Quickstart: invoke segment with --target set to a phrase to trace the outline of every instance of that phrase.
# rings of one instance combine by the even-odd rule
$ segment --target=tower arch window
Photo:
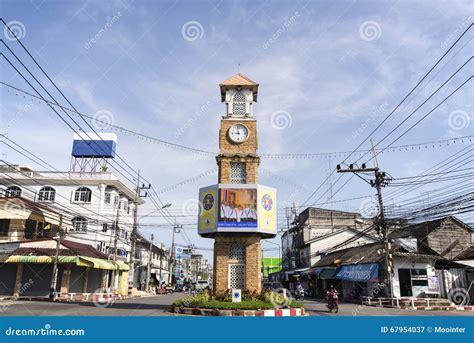
[[[38,201],[48,201],[53,202],[55,199],[55,194],[56,192],[54,188],[47,186],[44,187],[39,190]]]
[[[233,115],[238,116],[245,116],[247,112],[246,111],[246,98],[243,92],[240,91],[234,94],[232,101],[232,109]]]
[[[86,218],[77,216],[79,217],[74,217],[72,220],[72,231],[83,232],[87,232],[87,228],[88,222]]]
[[[230,179],[231,183],[239,184],[246,183],[246,164],[243,162],[231,162],[230,175]]]
[[[81,187],[77,189],[74,194],[74,202],[78,202],[89,203],[91,202],[91,198],[92,192],[89,188],[85,187]]]
[[[8,197],[20,197],[22,192],[21,188],[20,188],[17,186],[9,186],[5,191],[5,196]]]

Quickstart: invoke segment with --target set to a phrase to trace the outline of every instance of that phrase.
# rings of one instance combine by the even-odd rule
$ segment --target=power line
[[[428,76],[449,53],[454,47],[462,38],[473,25],[472,23],[458,38],[449,48],[437,61],[409,92],[397,105],[384,119],[375,129],[373,129],[371,133],[354,149],[352,153],[343,160],[341,164],[344,164],[351,155],[361,147],[364,143],[368,141],[377,130],[386,122],[405,101]]]

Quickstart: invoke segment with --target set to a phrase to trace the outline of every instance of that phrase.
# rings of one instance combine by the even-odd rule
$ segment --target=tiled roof
[[[238,73],[221,82],[220,86],[258,86],[258,83],[255,82],[241,73]]]
[[[36,241],[32,240],[19,242],[19,247],[13,251],[9,251],[9,254],[13,255],[30,256],[55,256],[56,250],[51,244],[46,244],[51,242],[55,244],[57,243],[52,240],[46,240],[42,239]],[[90,245],[65,240],[61,240],[61,247],[59,250],[59,255],[64,256],[83,256],[104,259],[108,259],[107,255],[99,251]],[[5,242],[4,244],[0,244],[0,246],[6,245]],[[10,246],[12,243],[6,243]],[[25,246],[21,246],[23,242]]]
[[[474,259],[474,246],[471,245],[471,246],[463,251],[457,256],[456,256],[455,260],[470,260]]]
[[[423,239],[432,232],[438,230],[442,225],[443,221],[452,221],[467,230],[471,230],[469,226],[457,218],[453,216],[446,217],[430,221],[423,222],[416,224],[411,225],[399,230],[395,230],[389,234],[389,238],[392,239],[409,237],[413,237],[417,238],[421,240]]]
[[[383,255],[378,253],[378,249],[383,249],[383,243],[378,242],[355,247],[348,248],[330,253],[322,257],[313,267],[321,267],[334,266],[336,260],[339,260],[342,265],[358,264],[369,263],[375,263],[379,262],[383,259]]]

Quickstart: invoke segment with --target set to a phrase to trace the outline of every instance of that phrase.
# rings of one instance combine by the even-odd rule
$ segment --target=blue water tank
[[[72,157],[88,157],[111,158],[115,158],[115,152],[116,148],[117,138],[116,134],[112,133],[85,133],[81,132],[74,135],[72,151]]]

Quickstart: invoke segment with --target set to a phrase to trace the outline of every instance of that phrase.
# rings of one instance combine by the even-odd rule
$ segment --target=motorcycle
[[[328,304],[327,306],[329,310],[329,312],[332,312],[332,310],[335,310],[335,313],[338,313],[338,295],[336,294],[331,294],[333,295],[328,295]]]
[[[295,300],[304,300],[305,293],[304,289],[300,288],[302,289],[299,289],[295,290]]]

